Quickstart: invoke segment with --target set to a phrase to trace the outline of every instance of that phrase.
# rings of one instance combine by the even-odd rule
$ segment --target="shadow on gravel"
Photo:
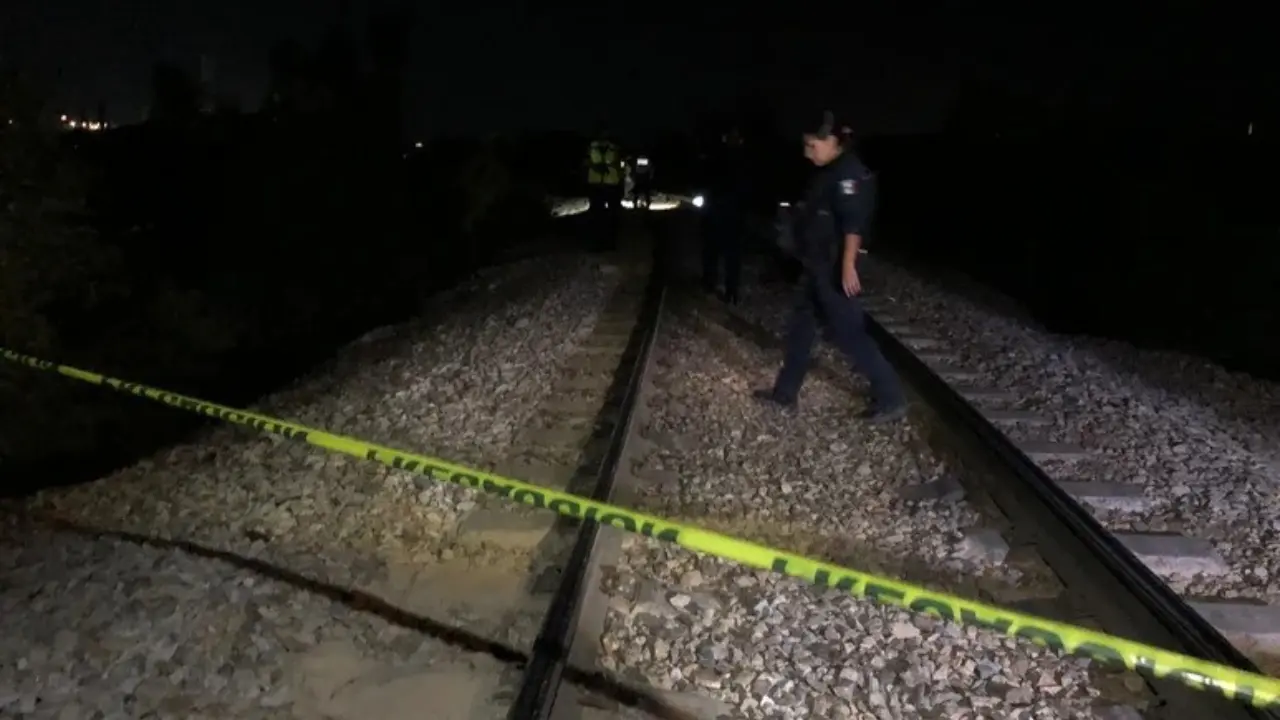
[[[503,644],[407,611],[367,592],[338,586],[256,559],[182,540],[164,539],[136,533],[95,528],[46,517],[38,517],[34,520],[56,529],[92,539],[113,539],[144,547],[163,550],[176,550],[193,556],[219,561],[342,604],[355,611],[372,614],[396,626],[421,633],[464,650],[487,654],[503,662],[525,665],[529,658],[525,653]],[[698,720],[695,716],[661,701],[645,691],[625,684],[598,671],[588,671],[567,667],[564,674],[569,681],[621,703],[641,710],[663,720]]]

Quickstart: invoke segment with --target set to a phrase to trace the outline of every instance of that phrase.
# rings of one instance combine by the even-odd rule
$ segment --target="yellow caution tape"
[[[1,359],[157,401],[178,408],[353,456],[364,458],[436,480],[479,490],[527,505],[550,510],[571,518],[590,520],[752,567],[769,570],[909,610],[1034,641],[1043,646],[1143,672],[1152,677],[1174,679],[1194,689],[1212,692],[1260,708],[1280,708],[1280,680],[1091,630],[1001,608],[793,554],[729,536],[564,492],[458,465],[443,460],[392,449],[294,423],[51,362],[0,348]]]

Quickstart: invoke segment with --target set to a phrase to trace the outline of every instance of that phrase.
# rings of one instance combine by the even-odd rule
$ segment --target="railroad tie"
[[[1173,534],[1113,533],[1115,537],[1154,573],[1164,578],[1187,578],[1198,574],[1221,575],[1230,570],[1210,541]]]
[[[1076,500],[1086,505],[1105,510],[1139,513],[1151,509],[1156,503],[1156,499],[1146,494],[1140,484],[1110,483],[1090,481],[1069,481],[1057,480],[1058,486]]]

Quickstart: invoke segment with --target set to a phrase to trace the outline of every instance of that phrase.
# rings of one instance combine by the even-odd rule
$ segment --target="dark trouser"
[[[706,219],[703,235],[702,262],[702,282],[705,289],[715,291],[720,278],[720,266],[723,262],[725,295],[731,299],[736,299],[739,291],[745,230],[745,216],[742,208],[735,203],[712,209]]]
[[[632,193],[632,198],[634,205],[637,209],[641,208],[648,209],[651,203],[651,188],[648,182],[644,180],[634,182]]]
[[[621,184],[610,185],[601,183],[588,185],[589,217],[589,230],[593,246],[598,249],[609,250],[616,248],[620,216]]]
[[[788,324],[783,366],[776,379],[774,390],[778,396],[789,399],[796,398],[809,368],[812,349],[817,333],[817,313],[822,312],[830,329],[833,342],[851,363],[854,371],[863,373],[870,382],[872,400],[876,408],[889,409],[896,407],[905,401],[899,378],[867,333],[864,312],[857,297],[847,297],[834,277],[817,277],[807,272],[801,282]]]

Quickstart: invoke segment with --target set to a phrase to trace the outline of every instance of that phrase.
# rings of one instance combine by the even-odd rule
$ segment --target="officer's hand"
[[[861,292],[860,280],[854,263],[847,262],[843,264],[842,275],[842,287],[847,297],[852,297],[857,295]]]

